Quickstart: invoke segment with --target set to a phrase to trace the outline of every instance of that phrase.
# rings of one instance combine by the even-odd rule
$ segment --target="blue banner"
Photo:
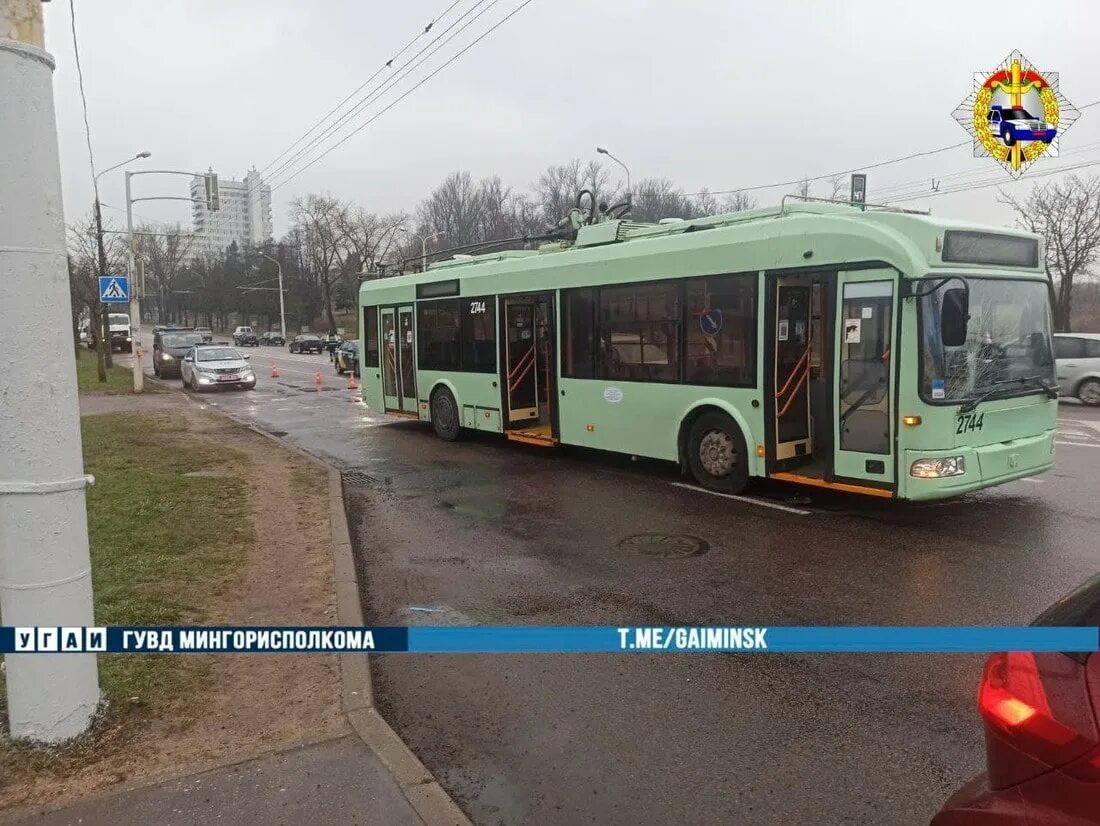
[[[0,653],[310,653],[333,652],[380,653],[689,653],[700,652],[779,653],[924,653],[1018,651],[1094,652],[1100,649],[1100,629],[1093,627],[857,626],[775,627],[753,626],[584,626],[362,627],[300,626],[202,627],[38,627],[0,627]]]

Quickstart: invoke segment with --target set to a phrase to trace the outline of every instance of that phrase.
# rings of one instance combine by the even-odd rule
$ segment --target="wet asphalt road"
[[[344,483],[353,537],[361,559],[367,622],[379,624],[1027,624],[1048,604],[1100,569],[1100,411],[1063,403],[1055,471],[948,503],[915,506],[766,484],[753,493],[762,504],[729,500],[682,487],[671,466],[582,451],[525,447],[482,435],[445,445],[420,423],[389,420],[364,408],[324,357],[277,354],[252,351],[260,382],[256,391],[204,395],[200,399],[362,475]],[[984,750],[974,702],[981,655],[609,655],[395,656],[373,658],[377,700],[384,715],[478,824],[551,823],[925,823],[951,791],[983,767]],[[647,532],[693,535],[710,544],[703,555],[676,558],[642,555],[618,547],[624,537]],[[280,379],[267,378],[273,358],[280,364]],[[318,367],[326,381],[321,391],[312,382]]]

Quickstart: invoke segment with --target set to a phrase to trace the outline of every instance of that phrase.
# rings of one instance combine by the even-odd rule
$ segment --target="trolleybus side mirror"
[[[942,301],[941,312],[941,332],[943,344],[949,347],[958,347],[964,345],[966,341],[969,316],[968,297],[968,291],[963,288],[956,287],[945,290]]]

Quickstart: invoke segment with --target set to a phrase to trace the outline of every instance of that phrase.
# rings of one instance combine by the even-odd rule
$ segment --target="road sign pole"
[[[0,302],[0,353],[15,353],[34,342],[34,359],[6,358],[0,374],[0,565],[0,612],[6,626],[94,626],[85,493],[87,482],[82,459],[76,373],[69,332],[71,307],[52,77],[54,60],[44,49],[41,0],[2,0],[0,6],[0,139],[6,161],[0,164],[0,280],[6,295]],[[98,707],[100,697],[95,654],[11,654],[4,656],[10,735],[18,739],[58,744],[86,731]]]
[[[125,187],[128,245],[128,268],[129,286],[131,297],[132,351],[133,373],[133,389],[135,393],[143,393],[142,343],[141,338],[142,329],[141,308],[141,301],[144,296],[143,284],[140,291],[135,282],[134,275],[135,257],[131,189],[131,178],[133,173],[126,171],[125,176]]]

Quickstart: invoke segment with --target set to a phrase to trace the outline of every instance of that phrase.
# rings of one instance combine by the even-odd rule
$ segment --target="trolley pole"
[[[0,304],[0,352],[16,353],[28,342],[36,342],[38,358],[6,360],[0,375],[0,561],[0,611],[7,626],[94,626],[85,488],[92,480],[83,473],[75,363],[69,341],[70,307],[64,221],[52,81],[54,61],[44,48],[41,0],[0,0],[0,120],[0,141],[7,162],[0,164],[0,284],[5,292]],[[11,737],[49,743],[59,743],[86,731],[100,700],[95,654],[6,654],[6,684]]]

